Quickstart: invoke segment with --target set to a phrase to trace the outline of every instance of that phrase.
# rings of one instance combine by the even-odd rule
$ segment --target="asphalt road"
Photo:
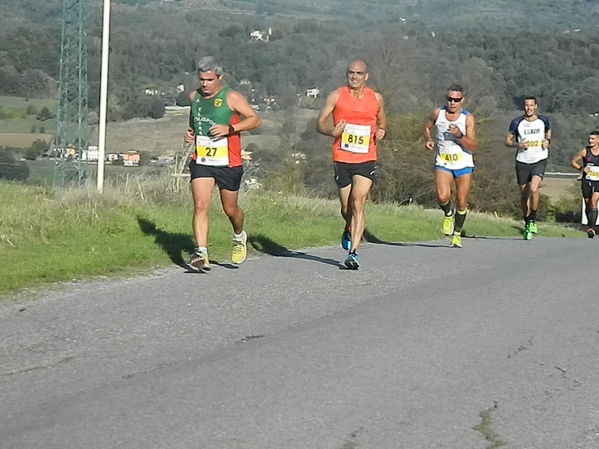
[[[595,269],[599,242],[586,239],[476,239],[464,239],[464,249],[448,249],[446,241],[405,244],[366,244],[361,252],[362,267],[357,271],[343,270],[339,262],[343,256],[341,248],[316,248],[279,256],[255,257],[238,268],[220,263],[209,274],[187,273],[177,267],[136,279],[71,284],[33,299],[0,304],[0,449],[140,448],[259,449],[420,449],[442,448],[595,449],[599,447],[599,310]]]

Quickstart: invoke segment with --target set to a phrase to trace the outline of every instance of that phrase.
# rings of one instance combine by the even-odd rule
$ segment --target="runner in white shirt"
[[[548,150],[551,138],[551,130],[549,121],[547,117],[536,114],[538,106],[536,97],[530,96],[524,98],[524,115],[516,118],[510,124],[509,131],[504,142],[505,146],[517,148],[516,157],[516,174],[521,196],[521,207],[525,225],[523,235],[524,240],[530,240],[537,231],[536,216],[539,205],[539,187],[544,175],[549,154]]]
[[[436,150],[435,169],[435,184],[437,200],[445,215],[442,227],[443,233],[451,237],[451,247],[462,247],[461,233],[466,218],[469,194],[474,166],[473,153],[477,148],[474,116],[462,107],[464,98],[464,90],[460,85],[454,84],[449,87],[446,95],[447,105],[435,109],[428,118],[423,129],[426,151]],[[454,181],[456,186],[456,209],[451,204],[451,186]],[[433,139],[433,127],[435,131]]]

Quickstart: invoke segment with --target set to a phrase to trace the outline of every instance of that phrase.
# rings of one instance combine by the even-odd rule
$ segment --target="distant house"
[[[250,38],[251,40],[268,42],[270,39],[271,34],[272,36],[272,28],[269,28],[267,31],[255,30],[249,33]]]
[[[98,147],[93,145],[89,145],[87,149],[82,151],[82,160],[84,161],[93,162],[97,162],[99,159],[99,152]]]
[[[306,96],[312,98],[317,98],[320,92],[320,89],[318,88],[313,88],[306,90]]]
[[[140,154],[136,151],[128,151],[128,152],[121,155],[123,159],[123,165],[126,166],[139,166],[140,160]]]
[[[250,80],[246,79],[241,79],[239,82],[240,85],[251,85],[251,84]]]
[[[145,95],[150,96],[154,96],[163,95],[164,93],[156,89],[145,88],[144,91]]]
[[[185,90],[185,85],[183,83],[176,85],[176,92],[179,93],[184,92]]]

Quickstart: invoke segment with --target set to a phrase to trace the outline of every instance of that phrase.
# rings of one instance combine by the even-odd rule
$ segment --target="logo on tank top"
[[[217,98],[216,100],[215,98],[214,105],[216,107],[221,107],[223,103],[223,100],[219,98]]]

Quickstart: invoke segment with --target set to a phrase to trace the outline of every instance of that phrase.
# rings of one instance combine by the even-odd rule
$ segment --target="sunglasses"
[[[461,101],[462,101],[463,97],[457,98],[455,98],[447,96],[447,98],[446,96],[447,102],[453,102],[457,103]]]

